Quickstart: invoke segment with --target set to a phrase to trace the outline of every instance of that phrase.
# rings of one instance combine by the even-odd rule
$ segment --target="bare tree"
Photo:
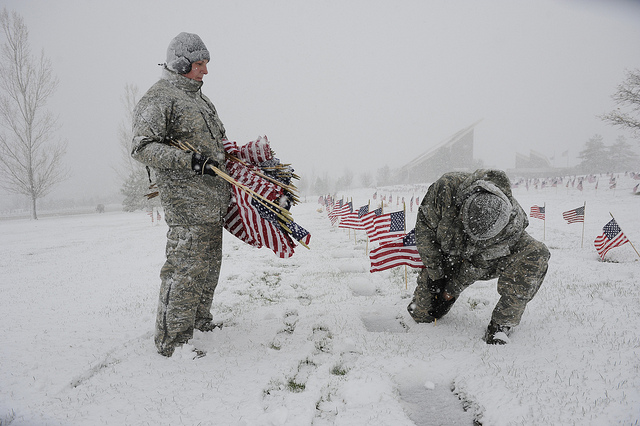
[[[615,102],[618,106],[615,110],[600,117],[604,120],[609,122],[614,125],[631,130],[636,136],[640,136],[640,69],[636,69],[631,71],[627,71],[627,76],[625,81],[618,85],[616,93],[612,97]]]
[[[156,190],[150,187],[151,173],[143,164],[135,160],[131,156],[133,133],[132,125],[134,110],[139,98],[139,90],[137,86],[128,83],[125,87],[125,92],[122,98],[122,102],[125,108],[125,115],[118,132],[120,145],[121,161],[115,169],[122,183],[120,191],[125,198],[122,203],[124,211],[148,210],[160,206],[160,202],[159,197],[148,198],[147,194],[154,192]]]
[[[121,161],[115,169],[122,181],[125,182],[131,174],[145,168],[142,164],[131,157],[131,153],[133,133],[132,126],[134,109],[139,99],[139,90],[137,86],[130,84],[125,84],[125,92],[121,100],[125,110],[125,115],[123,120],[120,124],[118,131],[118,136],[120,144]]]
[[[10,192],[30,196],[32,219],[37,219],[36,200],[45,196],[59,183],[68,177],[68,171],[62,166],[62,159],[66,151],[66,143],[59,140],[54,140],[54,134],[57,129],[57,120],[44,108],[48,99],[56,90],[58,81],[53,75],[50,61],[41,53],[40,58],[34,58],[31,53],[28,38],[28,31],[22,18],[15,12],[9,13],[5,7],[0,14],[0,27],[5,39],[0,48],[0,186]]]

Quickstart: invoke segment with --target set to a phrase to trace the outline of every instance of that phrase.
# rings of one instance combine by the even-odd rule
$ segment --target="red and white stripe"
[[[404,246],[402,237],[391,242],[372,250],[369,255],[371,263],[370,272],[378,272],[398,266],[405,265],[414,268],[423,268],[425,267],[421,259],[416,246]]]

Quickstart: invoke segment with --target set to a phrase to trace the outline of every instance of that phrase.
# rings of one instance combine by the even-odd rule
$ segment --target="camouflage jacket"
[[[160,80],[154,84],[140,100],[134,109],[132,157],[151,168],[154,173],[164,211],[166,220],[169,225],[190,225],[210,223],[221,223],[228,207],[230,196],[229,184],[218,176],[199,175],[192,171],[191,164],[192,154],[168,145],[173,140],[189,143],[202,154],[218,161],[223,172],[225,154],[222,142],[225,137],[225,131],[214,106],[201,91],[202,82],[187,78],[165,68]]]
[[[501,170],[480,170],[471,173],[455,172],[447,173],[430,186],[420,206],[415,229],[417,247],[430,279],[436,280],[452,272],[451,268],[465,259],[477,268],[487,268],[492,260],[509,255],[513,247],[521,237],[529,222],[526,213],[512,195],[509,178]],[[494,192],[498,189],[508,198],[513,206],[508,224],[499,234],[490,239],[482,241],[474,241],[465,234],[461,210],[465,199],[479,186],[486,190]]]

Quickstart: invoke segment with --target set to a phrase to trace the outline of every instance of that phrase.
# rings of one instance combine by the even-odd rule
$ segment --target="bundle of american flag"
[[[225,229],[244,242],[258,248],[266,246],[281,258],[287,258],[293,255],[296,246],[294,239],[307,248],[311,237],[310,233],[295,222],[288,209],[299,201],[296,195],[297,188],[292,184],[292,179],[300,179],[289,165],[281,164],[271,149],[268,139],[263,136],[238,148],[236,142],[224,141],[226,156],[225,166],[228,174],[214,167],[216,174],[232,184],[232,199],[225,217]],[[194,152],[193,147],[174,141],[174,146]]]

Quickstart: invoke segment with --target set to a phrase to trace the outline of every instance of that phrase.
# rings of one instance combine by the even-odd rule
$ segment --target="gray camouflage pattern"
[[[428,282],[446,278],[444,291],[457,298],[467,287],[477,281],[498,278],[497,288],[500,298],[491,316],[496,324],[512,327],[518,325],[528,302],[535,296],[546,275],[550,253],[545,245],[531,237],[525,230],[529,223],[526,213],[512,195],[509,180],[505,173],[499,170],[478,170],[473,173],[454,172],[445,174],[430,187],[420,206],[415,230],[418,251],[426,268],[419,273],[412,303],[412,316],[418,321],[426,320],[433,295],[428,290]],[[513,207],[508,224],[499,234],[488,240],[474,241],[465,234],[461,206],[477,186],[494,192],[497,187],[509,200]]]
[[[167,236],[166,255],[167,259],[161,270],[161,284],[156,323],[155,344],[161,354],[171,356],[175,348],[187,342],[193,335],[194,327],[201,328],[214,318],[210,311],[215,290],[219,278],[222,256],[222,227],[206,225],[196,225],[188,227],[176,226],[170,227]]]
[[[168,145],[171,140],[187,142],[202,154],[217,161],[224,172],[225,151],[222,142],[226,137],[224,128],[212,103],[201,91],[202,83],[180,75],[165,68],[161,79],[151,87],[138,103],[134,111],[132,157],[150,167],[154,173],[166,219],[168,225],[190,225],[207,223],[220,224],[227,211],[230,199],[230,188],[226,181],[216,176],[195,174],[191,168],[192,154]]]
[[[156,323],[155,342],[159,353],[170,357],[176,347],[187,342],[192,337],[194,328],[212,320],[210,311],[214,292],[218,282],[222,255],[222,229],[231,194],[229,184],[217,176],[195,174],[191,167],[192,154],[169,145],[170,140],[190,143],[199,153],[218,161],[223,172],[225,155],[222,142],[225,138],[225,130],[212,103],[201,92],[202,83],[188,78],[164,68],[161,79],[151,87],[138,103],[134,111],[132,157],[148,166],[153,172],[169,229],[167,234],[166,261],[161,271],[161,285]]]

